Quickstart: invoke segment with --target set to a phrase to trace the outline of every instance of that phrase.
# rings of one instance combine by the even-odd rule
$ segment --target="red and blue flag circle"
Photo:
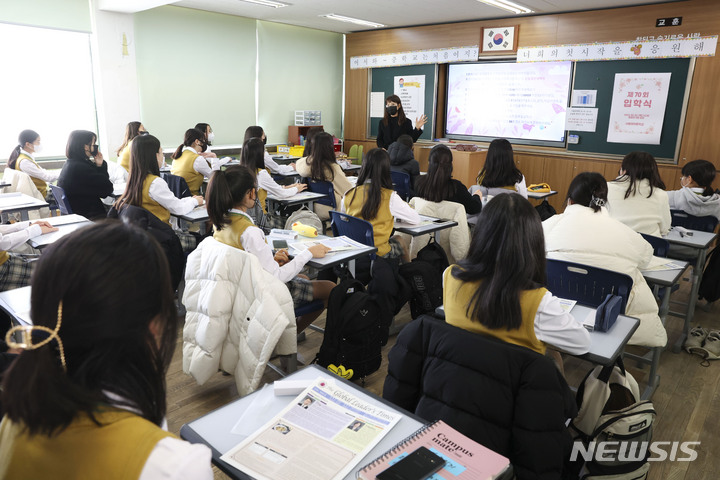
[[[500,45],[503,43],[504,39],[503,35],[500,33],[498,33],[494,35],[493,39],[493,43],[496,45]]]

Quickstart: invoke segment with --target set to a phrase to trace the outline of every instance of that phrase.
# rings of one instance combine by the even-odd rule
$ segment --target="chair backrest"
[[[307,181],[309,190],[314,193],[320,193],[326,195],[326,197],[320,198],[314,201],[317,203],[329,206],[333,209],[337,208],[333,185],[332,182],[324,181],[316,181],[308,178]]]
[[[51,184],[50,183],[50,187],[53,195],[62,215],[68,215],[73,213],[64,191],[61,187]]]
[[[331,210],[330,215],[332,229],[334,237],[344,235],[356,241],[368,246],[374,247],[374,240],[372,224],[362,219],[343,213]]]
[[[362,145],[358,145],[357,158],[357,164],[362,164],[363,158],[364,146]]]
[[[622,310],[624,314],[633,283],[632,278],[625,274],[586,265],[558,260],[547,259],[547,288],[554,296],[575,300],[579,303],[592,307],[597,307],[603,302],[608,294],[614,294],[622,297]]]
[[[359,147],[356,143],[355,145],[352,145],[349,150],[348,157],[355,158],[357,158],[358,148]]]
[[[713,216],[706,216],[700,217],[689,214],[681,210],[671,210],[672,222],[672,226],[681,226],[685,228],[707,232],[713,232],[718,224],[718,219]]]
[[[403,200],[407,201],[410,193],[410,176],[408,173],[395,171],[391,171],[391,176],[393,184],[393,188]]]
[[[655,256],[662,257],[667,257],[669,250],[669,241],[662,238],[646,234],[641,234],[644,239],[653,247],[653,252]]]
[[[193,196],[186,181],[183,177],[175,175],[168,173],[161,173],[161,177],[165,180],[168,185],[170,189],[177,198],[183,198]]]

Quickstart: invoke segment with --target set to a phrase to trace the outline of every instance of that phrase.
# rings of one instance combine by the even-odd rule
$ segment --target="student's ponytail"
[[[255,188],[256,184],[256,179],[254,174],[245,166],[232,166],[225,170],[214,171],[210,179],[206,195],[206,207],[209,219],[218,230],[222,230],[226,226],[230,224],[230,219],[228,214],[229,210],[241,203],[249,191]]]
[[[176,159],[180,157],[182,155],[184,144],[180,144],[171,156],[171,158]]]
[[[183,144],[180,145],[171,156],[173,159],[177,159],[182,155],[184,146],[190,147],[196,140],[200,140],[201,142],[206,143],[205,137],[205,133],[195,128],[187,129],[184,135],[184,139]]]
[[[8,159],[7,164],[9,168],[14,169],[16,165],[16,161],[20,154],[20,150],[24,148],[26,143],[33,143],[39,138],[39,134],[32,130],[26,129],[21,132],[18,137],[18,144],[13,150]]]
[[[20,144],[13,149],[13,150],[9,157],[7,162],[7,166],[11,169],[15,169],[17,158],[18,158],[20,153],[21,148]]]
[[[703,188],[702,196],[711,196],[715,193],[711,186],[716,176],[716,172],[714,164],[706,160],[699,159],[689,162],[683,166],[681,171],[682,175],[692,177],[693,181],[700,187]]]

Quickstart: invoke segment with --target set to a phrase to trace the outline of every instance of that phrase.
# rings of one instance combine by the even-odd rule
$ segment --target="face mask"
[[[146,131],[139,132],[139,135],[143,136],[145,135],[149,135],[149,131],[146,130]]]
[[[40,153],[42,150],[42,146],[41,144],[37,144],[35,145],[34,146],[34,153]]]
[[[262,141],[263,141],[263,145],[266,145],[267,141],[267,138],[263,138]]]
[[[396,106],[388,106],[387,105],[386,110],[390,116],[394,115],[398,113],[398,107]]]
[[[94,145],[90,146],[90,153],[93,157],[97,156],[99,152],[99,148],[98,145]]]
[[[215,137],[214,132],[210,132],[208,135],[208,141],[211,142],[213,141]]]

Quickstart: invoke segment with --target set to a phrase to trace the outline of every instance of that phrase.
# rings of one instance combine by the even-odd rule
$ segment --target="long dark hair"
[[[584,172],[579,174],[572,180],[568,190],[566,201],[571,200],[573,204],[577,204],[590,208],[597,213],[607,202],[608,188],[606,179],[600,173],[594,172]]]
[[[84,228],[62,238],[46,249],[38,262],[32,279],[31,314],[34,325],[54,329],[58,323],[59,306],[62,301],[62,320],[58,335],[63,345],[67,371],[63,370],[57,341],[33,350],[24,350],[5,374],[2,391],[2,403],[10,420],[26,427],[31,434],[51,435],[66,428],[79,414],[84,413],[97,421],[98,407],[104,404],[133,408],[144,418],[160,427],[166,414],[166,393],[165,376],[175,345],[178,323],[168,264],[165,255],[156,241],[144,231],[117,221],[103,221]],[[128,268],[128,261],[135,262],[143,268]],[[43,337],[33,333],[37,344]]]
[[[230,167],[223,171],[221,170],[214,171],[210,179],[206,195],[207,209],[209,218],[217,230],[221,230],[227,225],[231,224],[228,212],[235,206],[240,204],[250,190],[256,188],[256,181],[255,174],[246,167],[241,165],[236,165]]]
[[[428,162],[429,162],[427,175],[421,176],[416,187],[417,195],[426,200],[434,202],[439,202],[450,199],[455,193],[455,187],[451,180],[453,168],[452,157],[452,152],[446,145],[438,144],[433,147],[430,152]]]
[[[76,130],[71,132],[68,141],[66,148],[66,155],[68,159],[79,160],[90,160],[90,158],[85,151],[84,147],[91,144],[96,141],[97,137],[93,132],[82,130]]]
[[[160,174],[157,159],[157,154],[160,149],[160,141],[155,137],[151,135],[138,136],[132,143],[130,162],[130,172],[124,193],[115,203],[116,208],[120,208],[124,204],[141,207],[144,181],[148,174],[159,176]]]
[[[310,166],[310,175],[313,180],[320,181],[328,181],[332,182],[334,175],[333,165],[336,164],[336,159],[333,144],[333,137],[329,133],[321,132],[315,135],[313,140],[314,144],[313,149],[313,154],[307,159]]]
[[[303,156],[307,157],[311,155],[313,150],[313,146],[312,142],[315,136],[319,133],[324,132],[323,126],[315,126],[308,129],[306,133],[305,140],[305,144],[303,152]]]
[[[209,140],[207,129],[211,126],[207,123],[197,123],[194,128],[199,130],[203,132],[205,135],[205,140],[207,145],[212,145],[212,144]]]
[[[625,173],[616,180],[623,181],[629,178],[629,184],[624,196],[625,200],[637,192],[637,183],[644,179],[648,179],[650,186],[650,192],[646,198],[651,198],[654,188],[665,190],[666,187],[660,176],[657,164],[653,156],[647,152],[635,151],[626,155],[623,159],[621,168]]]
[[[514,158],[512,146],[508,140],[504,139],[495,139],[490,143],[486,157],[485,163],[477,178],[478,184],[488,188],[499,188],[514,185],[522,181],[523,175],[514,163]]]
[[[714,165],[710,161],[699,159],[689,162],[683,166],[681,171],[683,176],[690,176],[698,186],[704,189],[703,194],[705,196],[709,196],[713,195],[714,191],[711,186],[716,176],[716,170]]]
[[[12,151],[8,159],[7,164],[10,169],[15,169],[16,161],[20,154],[21,149],[24,149],[26,143],[33,143],[39,138],[39,134],[32,130],[27,129],[21,132],[18,137],[18,145]]]
[[[367,153],[363,162],[362,167],[358,176],[357,185],[359,186],[363,185],[369,180],[369,187],[366,188],[364,202],[361,212],[361,217],[366,220],[370,221],[376,218],[378,212],[380,207],[382,196],[382,189],[392,189],[392,181],[390,173],[390,161],[388,153],[384,149],[378,148],[374,148]],[[353,201],[357,192],[357,186],[352,191],[353,196],[351,201]]]
[[[389,102],[393,102],[397,104],[398,112],[397,120],[399,125],[405,124],[406,117],[404,111],[402,107],[401,99],[396,95],[389,95],[385,100],[385,105]],[[382,121],[384,125],[388,125],[390,119],[392,118],[387,111],[387,109],[384,109],[384,113]]]
[[[192,128],[185,131],[183,142],[176,150],[172,155],[172,159],[177,159],[182,155],[184,146],[190,147],[196,140],[200,140],[204,145],[206,142],[206,137],[204,132],[195,128]]]
[[[250,126],[246,128],[244,136],[244,142],[254,137],[258,138],[262,140],[262,137],[264,133],[263,127],[259,126]]]
[[[491,329],[503,328],[510,330],[519,328],[522,322],[520,295],[523,291],[542,287],[546,282],[546,260],[543,230],[539,215],[530,203],[519,194],[496,195],[482,210],[477,224],[483,226],[474,230],[468,254],[451,272],[454,277],[465,282],[481,281],[466,309],[468,317]]]
[[[127,146],[129,142],[139,135],[139,127],[143,124],[138,121],[131,121],[126,126],[124,138],[122,145],[118,148],[116,152],[118,156],[122,153],[123,149]]]
[[[265,151],[263,141],[258,137],[251,137],[244,142],[240,158],[240,164],[245,166],[253,172],[253,176],[257,174],[257,170],[265,168],[264,155]]]

